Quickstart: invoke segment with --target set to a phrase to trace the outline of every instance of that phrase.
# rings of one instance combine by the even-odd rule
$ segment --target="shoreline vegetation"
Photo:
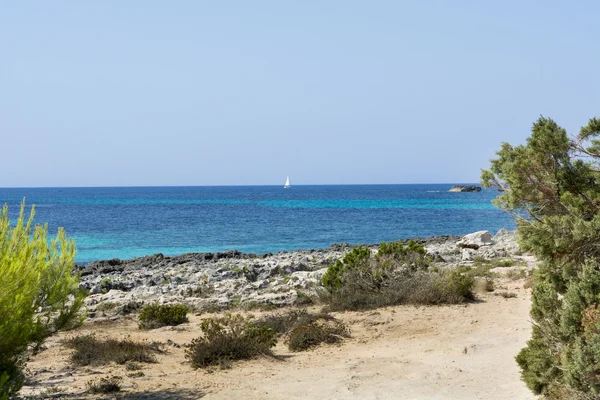
[[[135,310],[148,303],[158,299],[163,303],[184,303],[195,309],[227,309],[243,306],[247,308],[276,307],[310,304],[322,294],[323,285],[321,281],[328,270],[354,249],[367,249],[376,255],[381,245],[352,246],[348,244],[335,244],[325,249],[289,251],[259,255],[242,253],[236,250],[219,253],[190,253],[177,256],[164,256],[160,254],[126,260],[113,259],[94,262],[76,267],[81,276],[80,286],[89,292],[86,301],[89,317],[96,317],[96,307],[102,304],[101,308],[111,307]],[[502,229],[493,237],[487,230],[464,236],[439,236],[401,240],[393,243],[405,246],[412,242],[423,247],[425,260],[435,269],[448,270],[473,262],[484,265],[491,260],[511,260],[519,253],[515,232]]]
[[[531,272],[535,267],[536,259],[519,251],[515,232],[501,230],[495,235],[482,231],[461,237],[446,236],[362,246],[334,245],[327,249],[287,252],[259,256],[237,252],[186,254],[174,257],[158,255],[127,260],[105,260],[76,268],[81,275],[80,287],[88,292],[85,302],[87,317],[82,327],[50,338],[41,353],[30,358],[28,380],[21,392],[22,398],[101,398],[108,393],[119,393],[126,398],[198,398],[208,393],[215,398],[263,398],[257,391],[253,370],[275,369],[279,375],[294,368],[296,380],[284,376],[278,386],[266,379],[264,389],[277,392],[274,386],[288,387],[272,397],[281,399],[300,395],[293,382],[320,379],[311,375],[313,368],[332,367],[330,359],[341,350],[350,357],[344,363],[362,359],[356,352],[372,351],[378,354],[383,343],[397,340],[398,329],[405,330],[408,320],[432,312],[453,331],[464,331],[465,345],[455,352],[459,358],[476,351],[480,326],[452,326],[460,319],[449,319],[441,313],[468,313],[478,320],[500,308],[507,316],[512,313],[504,302],[515,302],[526,315]],[[506,366],[505,379],[514,379],[509,390],[526,399],[527,391],[517,377],[518,369],[509,353],[501,363]],[[424,321],[416,324],[444,343],[458,339],[439,337],[438,327]],[[523,332],[528,333],[526,324],[507,339],[511,346],[523,346]],[[220,383],[231,371],[241,374],[235,384]],[[370,378],[352,389],[357,393],[375,384]],[[490,321],[481,326],[487,334],[498,326]],[[429,367],[435,371],[447,367],[437,361]],[[413,308],[420,305],[444,305],[439,308]],[[324,397],[336,396],[325,388]],[[166,392],[154,386],[157,380]],[[386,374],[386,365],[377,368]],[[411,339],[400,334],[408,344]]]

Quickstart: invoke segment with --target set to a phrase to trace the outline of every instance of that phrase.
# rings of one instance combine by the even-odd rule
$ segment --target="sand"
[[[85,392],[86,381],[108,374],[124,376],[124,388],[121,393],[105,398],[151,399],[372,399],[535,399],[521,380],[514,358],[530,336],[531,325],[529,321],[530,293],[523,286],[524,280],[513,281],[506,279],[497,283],[497,292],[514,292],[518,297],[506,299],[493,293],[479,293],[477,302],[466,305],[430,307],[398,306],[366,312],[334,313],[336,317],[348,324],[353,337],[338,345],[324,345],[308,352],[291,353],[281,341],[274,351],[284,359],[263,358],[233,363],[230,369],[194,370],[185,361],[183,345],[199,335],[199,324],[204,316],[192,316],[189,323],[176,328],[162,328],[150,331],[139,331],[134,319],[98,324],[88,323],[76,332],[62,333],[48,341],[46,350],[30,359],[30,383],[23,389],[22,394],[43,394],[48,397],[62,397],[68,392],[71,398],[95,398]],[[97,332],[98,336],[124,337],[130,334],[132,338],[165,341],[170,340],[181,347],[167,346],[167,353],[159,356],[159,363],[143,365],[144,377],[129,378],[123,365],[74,369],[68,362],[69,351],[59,343],[62,338],[91,331]]]

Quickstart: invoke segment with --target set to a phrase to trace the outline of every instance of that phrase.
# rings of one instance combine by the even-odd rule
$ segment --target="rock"
[[[90,294],[98,294],[102,293],[102,289],[101,285],[96,285],[91,289]]]
[[[462,254],[461,257],[462,261],[473,261],[474,257],[474,251],[471,249],[466,248],[462,250]]]
[[[463,185],[457,185],[452,187],[449,191],[450,192],[479,192],[483,189],[479,186],[473,185],[461,186]]]
[[[77,267],[82,273],[81,286],[92,291],[84,303],[93,311],[101,303],[109,302],[115,304],[115,310],[157,302],[164,303],[184,303],[194,308],[223,307],[253,302],[261,304],[290,305],[296,301],[298,291],[311,295],[315,295],[329,266],[353,248],[347,244],[338,244],[324,249],[284,252],[254,256],[235,251],[218,253],[190,253],[172,257],[159,254],[127,260],[116,260],[100,261]],[[488,259],[515,255],[519,251],[515,232],[501,230],[494,236],[485,230],[461,237],[445,236],[413,239],[418,243],[425,245],[428,255],[434,263],[444,263],[444,268],[450,268],[464,262],[471,262],[476,256]],[[375,252],[379,247],[374,244],[367,246]],[[409,239],[401,239],[401,243],[407,243]]]
[[[492,235],[487,231],[481,231],[473,233],[463,236],[464,237],[455,244],[460,248],[478,249],[482,246],[490,245],[493,244],[492,239]]]

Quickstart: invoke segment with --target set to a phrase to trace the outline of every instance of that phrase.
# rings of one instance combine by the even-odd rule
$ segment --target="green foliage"
[[[167,305],[160,305],[156,303],[145,306],[139,314],[138,316],[140,329],[153,329],[164,326],[175,326],[184,323],[188,321],[187,314],[189,312],[189,308],[185,305],[181,304]]]
[[[276,345],[275,330],[265,325],[259,326],[252,323],[251,318],[245,318],[241,315],[233,315],[229,313],[223,317],[204,319],[200,327],[204,336],[193,340],[186,352],[186,357],[194,368],[202,368],[235,360],[249,359],[262,354],[268,355],[272,354],[270,349]]]
[[[600,397],[600,340],[596,328],[596,310],[600,302],[600,176],[600,121],[592,118],[576,138],[569,138],[565,130],[550,119],[541,117],[533,125],[531,135],[524,145],[514,146],[504,143],[491,163],[490,169],[481,173],[483,186],[505,189],[493,203],[516,217],[521,248],[534,254],[541,262],[533,280],[531,314],[534,324],[531,338],[516,358],[522,372],[522,378],[533,392],[550,398],[591,399]]]
[[[367,268],[371,257],[371,251],[366,247],[360,246],[352,249],[350,252],[346,254],[343,260],[337,260],[336,263],[330,266],[322,278],[323,285],[328,289],[334,291],[341,286],[341,277],[344,271],[349,270]]]
[[[59,330],[70,329],[79,325],[84,317],[80,312],[84,295],[79,288],[79,277],[73,273],[75,246],[73,240],[67,238],[63,229],[59,229],[56,237],[49,241],[47,225],[33,226],[34,210],[33,206],[28,218],[25,217],[25,205],[23,202],[16,225],[12,226],[8,214],[8,207],[4,205],[0,218],[0,399],[15,394],[23,384],[24,355],[29,345],[37,349],[48,336]]]
[[[354,248],[345,257],[329,267],[322,280],[327,292],[320,295],[332,310],[359,310],[399,304],[448,304],[461,303],[472,298],[473,277],[469,274],[464,274],[459,271],[443,271],[428,268],[431,263],[424,246],[411,240],[405,245],[401,242],[381,243],[377,253],[373,253],[369,248],[363,247]]]
[[[323,286],[327,289],[332,292],[339,290],[343,283],[343,276],[346,272],[355,270],[370,273],[375,280],[382,278],[390,271],[400,268],[405,268],[414,270],[421,269],[426,269],[429,265],[429,260],[426,256],[426,252],[423,245],[418,244],[411,240],[405,247],[400,241],[396,242],[382,242],[377,253],[373,254],[369,248],[362,246],[354,248],[345,255],[343,259],[330,266],[322,279]]]
[[[390,271],[386,275],[375,280],[371,274],[356,270],[351,270],[344,274],[342,287],[323,298],[332,311],[355,310],[362,310],[402,304],[429,305],[452,304],[459,304],[473,299],[473,292],[474,278],[469,274],[463,274],[456,270],[428,271],[416,271],[408,270]]]
[[[103,340],[99,339],[93,334],[88,334],[71,338],[63,341],[65,346],[74,350],[70,358],[72,363],[79,366],[97,365],[104,365],[114,362],[118,364],[127,364],[127,370],[135,363],[156,363],[155,354],[163,352],[161,343],[155,342],[142,342],[134,341],[128,337],[120,340],[114,339],[107,339]]]

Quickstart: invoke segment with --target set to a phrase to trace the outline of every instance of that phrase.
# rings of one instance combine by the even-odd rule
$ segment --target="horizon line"
[[[233,184],[229,185],[225,184],[226,185],[115,185],[111,186],[101,185],[77,186],[28,186],[6,187],[0,187],[0,190],[5,189],[61,189],[112,188],[182,188],[205,187],[277,187],[281,186],[283,189],[283,185],[277,184]],[[314,186],[384,186],[407,185],[481,185],[481,182],[423,182],[421,183],[357,183],[331,184],[327,183],[321,184],[299,184],[291,185],[291,187]]]

